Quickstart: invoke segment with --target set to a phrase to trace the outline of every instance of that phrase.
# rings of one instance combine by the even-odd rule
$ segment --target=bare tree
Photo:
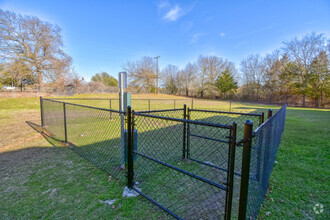
[[[259,99],[261,91],[263,75],[264,68],[262,58],[258,55],[251,55],[241,61],[241,71],[243,75],[243,80],[245,85],[244,87],[248,96],[253,96],[250,98],[257,100]]]
[[[264,87],[263,87],[265,94],[268,98],[269,103],[273,101],[271,100],[276,97],[276,94],[278,94],[280,90],[281,85],[279,84],[280,82],[279,78],[284,67],[280,60],[279,53],[278,49],[271,54],[267,54],[263,59],[263,75]]]
[[[311,73],[311,64],[320,53],[322,51],[326,51],[326,47],[325,44],[326,40],[322,34],[311,33],[306,35],[301,39],[295,38],[289,41],[285,41],[283,51],[288,55],[290,60],[296,63],[299,69],[297,73],[296,72],[298,82],[297,87],[298,93],[303,96],[302,104],[305,106],[306,98],[308,91],[308,80]]]
[[[204,95],[205,89],[211,96],[212,94],[213,98],[218,91],[216,87],[216,81],[221,72],[225,71],[225,69],[229,66],[229,62],[220,58],[216,56],[200,56],[198,59],[196,64],[197,68],[196,67],[199,83],[200,81],[200,87],[201,97],[205,96]]]
[[[154,70],[155,72],[155,64],[153,58],[144,56],[140,60],[136,61],[129,61],[121,67],[126,71],[127,71],[130,82],[131,87],[141,87],[147,90],[147,92],[151,92],[155,87],[155,82],[156,76]]]
[[[63,42],[61,34],[61,29],[57,26],[47,22],[39,20],[37,17],[27,16],[23,16],[10,11],[6,11],[0,10],[0,55],[5,61],[14,60],[18,58],[30,65],[30,66],[38,77],[39,86],[42,90],[44,81],[43,78],[58,65],[67,65],[71,63],[71,58],[63,52],[62,48],[63,46]]]
[[[201,56],[200,55],[197,61],[196,66],[197,76],[199,84],[199,91],[202,99],[204,96],[205,85],[207,81],[208,61],[207,57]]]
[[[188,96],[189,96],[189,91],[191,92],[196,82],[196,66],[190,63],[188,63],[183,71],[183,82],[185,91],[185,95]]]
[[[165,69],[163,69],[161,74],[162,76],[163,85],[169,94],[176,94],[178,91],[178,76],[179,70],[177,66],[172,65],[168,65]]]

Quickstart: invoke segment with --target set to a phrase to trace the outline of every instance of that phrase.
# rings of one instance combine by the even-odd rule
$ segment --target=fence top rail
[[[167,101],[171,100],[169,101],[179,100],[183,101],[181,100],[190,101],[193,99],[154,99],[150,98],[152,99],[130,99],[133,100],[155,100],[159,101],[163,100]]]
[[[153,113],[162,112],[177,111],[184,111],[184,108],[179,108],[181,109],[170,109],[158,110],[144,111],[135,111],[135,113]]]
[[[283,111],[284,111],[284,108],[285,110],[287,105],[286,104],[282,106],[280,110],[276,112],[276,113],[266,120],[266,121],[256,128],[256,129],[253,133],[255,137],[256,133],[258,133],[260,129],[262,129],[265,125],[266,127],[266,124],[270,123],[270,121]]]
[[[49,98],[47,99],[58,100],[119,100],[119,98],[76,98],[66,97],[60,98],[62,97],[58,97],[54,98]],[[133,100],[147,100],[145,101],[152,100],[157,100],[162,101],[160,100],[170,101],[168,100],[172,101],[177,100],[183,101],[182,100],[190,101],[193,99],[154,99],[150,98],[152,99],[130,99]]]
[[[43,98],[41,99],[43,100],[59,103],[63,103],[69,105],[71,105],[81,107],[94,109],[99,110],[111,112],[123,114],[125,114],[125,112],[109,109],[96,107],[84,105],[72,103],[59,101],[51,99]]]
[[[192,109],[188,108],[188,111],[195,111],[202,112],[217,113],[228,114],[243,115],[252,116],[261,117],[262,115],[263,114],[247,113],[231,112],[222,111],[210,110],[196,109]]]
[[[182,119],[169,117],[160,116],[148,114],[138,112],[134,112],[133,110],[133,114],[140,116],[155,118],[165,120],[175,121],[180,122],[192,124],[203,125],[205,126],[216,127],[228,129],[232,129],[232,127],[231,125],[227,125],[211,123],[201,121],[193,120]]]
[[[58,100],[118,100],[120,99],[105,98],[75,98],[65,97],[61,98],[57,97],[58,98],[49,98],[47,99]]]

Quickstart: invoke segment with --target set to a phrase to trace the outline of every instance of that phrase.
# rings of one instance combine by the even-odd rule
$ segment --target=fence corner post
[[[44,127],[44,114],[43,103],[43,99],[41,95],[40,98],[40,105],[41,119],[41,127]]]
[[[132,128],[132,117],[131,106],[128,106],[127,109],[127,152],[127,163],[128,167],[127,170],[127,185],[130,190],[133,186],[133,180],[134,176],[133,165],[133,147]]]
[[[246,120],[244,124],[244,143],[243,147],[242,164],[240,193],[239,204],[239,211],[238,218],[241,219],[246,219],[246,217],[248,194],[249,179],[250,173],[250,162],[251,156],[252,140],[253,122],[250,120]]]

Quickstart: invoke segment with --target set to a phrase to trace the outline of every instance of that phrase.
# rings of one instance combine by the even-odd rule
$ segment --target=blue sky
[[[258,54],[263,55],[281,47],[281,43],[296,36],[300,37],[307,33],[314,32],[323,33],[330,38],[330,1],[306,0],[242,1],[209,1],[205,0],[193,1],[166,1],[162,0],[150,1],[106,1],[34,0],[16,0],[0,1],[0,8],[14,11],[18,13],[38,16],[41,19],[58,25],[63,29],[64,49],[73,59],[73,64],[77,72],[88,80],[97,72],[105,71],[117,78],[118,73],[122,70],[121,65],[128,61],[133,61],[145,56],[160,56],[159,65],[161,69],[170,64],[176,65],[182,68],[189,62],[194,62],[199,55],[215,55],[233,62],[238,67],[241,60],[250,54]]]

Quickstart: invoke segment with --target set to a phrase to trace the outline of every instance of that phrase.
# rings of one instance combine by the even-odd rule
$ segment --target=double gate
[[[216,124],[202,121],[189,120],[186,108],[180,109],[146,112],[132,112],[129,107],[127,116],[128,132],[128,186],[175,218],[196,219],[222,218],[230,219],[233,196],[233,185],[235,161],[236,123],[229,125]],[[138,142],[138,148],[134,149],[134,140]],[[138,138],[134,137],[138,132]]]

